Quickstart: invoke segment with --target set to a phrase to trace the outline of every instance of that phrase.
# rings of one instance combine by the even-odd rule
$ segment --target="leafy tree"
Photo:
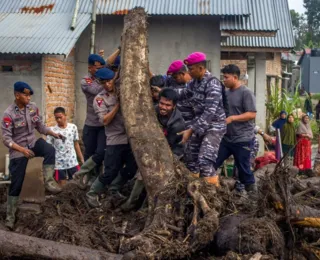
[[[296,50],[300,50],[306,45],[308,41],[307,39],[308,27],[305,16],[302,14],[300,14],[294,10],[290,10],[291,17],[293,28],[296,45],[295,48]]]
[[[304,0],[304,6],[306,9],[306,13],[305,11],[308,28],[308,32],[306,36],[307,44],[310,40],[314,43],[319,43],[320,41],[320,0]]]

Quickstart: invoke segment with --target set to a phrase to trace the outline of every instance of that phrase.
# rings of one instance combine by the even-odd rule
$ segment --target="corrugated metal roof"
[[[231,47],[249,47],[272,48],[294,48],[295,44],[293,33],[291,18],[288,4],[288,0],[274,0],[276,18],[279,26],[279,30],[275,37],[253,37],[235,36],[229,37],[225,43],[222,43],[222,46]],[[257,0],[252,2],[258,2]]]
[[[127,0],[109,1],[99,0],[98,3],[98,8],[97,10],[98,14],[122,14],[131,9],[137,6],[144,7],[148,14],[153,15],[249,15],[248,0]]]
[[[277,31],[279,28],[275,12],[275,5],[273,0],[249,0],[249,8],[250,16],[226,16],[221,19],[220,28],[222,30],[227,30],[248,31]]]
[[[249,11],[248,0],[97,0],[97,14],[124,14],[129,10],[137,6],[144,7],[150,15],[250,15]],[[51,13],[69,13],[73,11],[75,4],[75,0],[1,0],[0,13],[17,13],[21,12],[36,13],[42,12]],[[80,13],[92,13],[92,0],[80,0]]]
[[[68,14],[0,14],[0,53],[43,54],[61,54],[68,55],[83,31],[88,25],[90,22],[91,18],[89,14],[78,14],[76,29],[72,31],[70,27],[72,15]]]

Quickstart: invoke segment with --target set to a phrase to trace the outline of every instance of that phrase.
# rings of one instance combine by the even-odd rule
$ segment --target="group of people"
[[[143,180],[140,174],[126,133],[119,100],[120,76],[120,47],[105,60],[99,55],[93,54],[88,57],[88,74],[81,80],[81,87],[87,102],[86,120],[83,130],[84,156],[78,144],[79,138],[77,126],[67,122],[66,111],[62,106],[53,110],[57,125],[51,128],[46,127],[42,121],[38,107],[29,101],[34,90],[25,82],[14,83],[15,102],[5,111],[2,123],[2,135],[4,143],[10,150],[10,167],[11,181],[7,203],[6,225],[10,228],[14,227],[16,209],[25,174],[28,160],[34,157],[44,157],[43,170],[46,190],[52,193],[59,193],[68,179],[80,185],[84,176],[91,176],[88,181],[90,188],[86,195],[88,203],[93,207],[100,207],[99,193],[107,190],[119,194],[121,187],[136,175],[136,179],[132,192],[121,208],[126,211],[133,209],[144,188]],[[227,65],[222,70],[224,79],[223,83],[206,69],[206,54],[196,51],[183,60],[175,60],[169,65],[166,75],[152,75],[150,81],[151,93],[155,108],[157,118],[172,152],[177,159],[181,160],[194,175],[204,179],[208,183],[219,187],[220,183],[217,170],[227,158],[233,155],[237,172],[236,190],[240,191],[255,192],[255,180],[251,166],[252,159],[256,156],[258,145],[256,133],[266,138],[266,134],[253,123],[257,113],[254,93],[240,82],[240,69],[235,65]],[[42,138],[36,139],[34,129],[47,136],[46,141]]]
[[[310,170],[312,162],[311,157],[312,156],[311,141],[313,138],[313,133],[309,121],[311,120],[307,114],[303,115],[297,127],[295,125],[295,119],[293,114],[287,115],[286,111],[281,111],[278,119],[273,122],[272,126],[276,129],[277,133],[276,146],[276,156],[277,160],[281,160],[282,157],[285,156],[285,164],[288,166],[295,166],[301,171]]]

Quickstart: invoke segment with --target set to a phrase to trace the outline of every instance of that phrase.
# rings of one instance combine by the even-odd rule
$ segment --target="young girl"
[[[80,167],[79,166],[77,156],[82,164],[84,160],[79,144],[79,137],[78,133],[77,126],[71,123],[68,123],[64,107],[58,107],[54,110],[54,114],[57,124],[56,126],[52,127],[52,130],[63,135],[65,138],[64,140],[56,139],[49,137],[47,138],[47,142],[53,145],[56,151],[55,155],[56,159],[55,170],[55,178],[62,186],[67,182],[65,181],[72,179],[74,173],[78,171]]]

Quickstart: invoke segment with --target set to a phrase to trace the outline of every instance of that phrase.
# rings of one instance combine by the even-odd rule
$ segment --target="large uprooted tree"
[[[188,176],[191,181],[191,173],[180,164],[175,163],[173,155],[156,118],[149,85],[149,70],[147,36],[147,23],[146,14],[143,9],[138,8],[130,12],[125,18],[124,28],[122,36],[121,75],[121,85],[120,89],[121,99],[121,106],[128,137],[144,181],[148,196],[149,217],[144,230],[141,234],[126,241],[126,250],[143,248],[144,253],[151,254],[157,252],[159,243],[166,241],[168,248],[176,247],[184,250],[182,242],[193,238],[198,232],[198,241],[205,243],[209,241],[218,226],[218,214],[214,208],[211,209],[199,190],[202,183],[196,180],[188,185]],[[187,185],[190,194],[194,200],[195,207],[194,218],[189,229],[190,233],[186,237],[184,230],[187,193]],[[209,219],[203,221],[204,228],[201,232],[197,230],[198,215],[201,213],[199,209],[203,210],[204,216]],[[211,195],[215,196],[215,187],[207,190],[212,191]],[[172,240],[175,236],[181,240]],[[164,248],[160,249],[165,252]]]

